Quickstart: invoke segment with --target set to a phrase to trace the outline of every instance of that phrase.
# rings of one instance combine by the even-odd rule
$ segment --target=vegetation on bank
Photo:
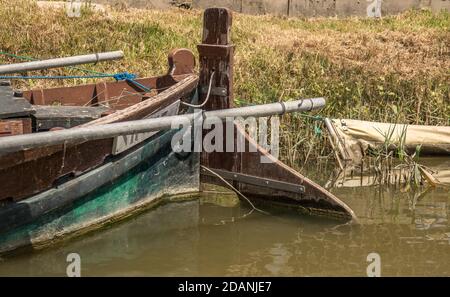
[[[232,40],[236,47],[235,62],[235,101],[237,105],[252,103],[264,103],[293,98],[302,98],[323,96],[328,99],[328,106],[320,112],[321,116],[404,123],[438,125],[450,125],[450,15],[447,11],[435,14],[425,10],[413,10],[398,16],[385,17],[381,19],[345,18],[300,19],[264,16],[233,15]],[[111,9],[106,13],[94,12],[84,8],[81,18],[69,18],[63,10],[40,9],[33,1],[19,0],[13,2],[0,0],[0,51],[39,58],[44,58],[123,49],[126,56],[124,60],[88,66],[84,68],[110,73],[126,71],[144,76],[161,74],[167,70],[167,54],[172,48],[185,47],[194,51],[201,38],[202,11],[176,9],[165,11],[126,9]],[[315,120],[297,115],[286,115],[282,121],[282,159],[293,166],[309,158],[330,154],[325,137],[317,133]],[[85,79],[62,81],[38,81],[16,82],[17,86],[26,88],[40,86],[66,85],[86,83]],[[45,74],[76,74],[74,70],[49,70]],[[18,60],[0,55],[0,63],[10,63]]]

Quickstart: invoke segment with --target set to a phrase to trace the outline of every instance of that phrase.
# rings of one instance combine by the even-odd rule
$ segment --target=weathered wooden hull
[[[145,93],[129,81],[107,82],[69,87],[33,90],[24,92],[20,98],[16,98],[10,86],[0,86],[0,99],[9,98],[11,102],[22,102],[23,106],[27,100],[34,105],[35,109],[28,103],[34,114],[25,119],[22,106],[8,108],[9,104],[0,104],[0,137],[12,134],[27,134],[32,132],[31,125],[35,133],[56,128],[72,128],[140,119],[145,118],[181,99],[189,100],[197,84],[196,77],[192,76],[195,59],[191,51],[184,49],[175,49],[169,55],[169,70],[167,75],[138,79],[139,83],[148,87],[152,91]],[[109,158],[116,154],[114,147],[114,138],[51,145],[45,145],[31,149],[20,149],[10,152],[0,152],[0,206],[25,199],[49,189],[61,181],[87,172],[101,165]],[[185,79],[190,81],[183,83]]]
[[[132,153],[110,162],[67,183],[15,204],[16,208],[10,210],[9,214],[4,209],[0,219],[0,226],[11,228],[0,235],[0,253],[10,252],[25,247],[37,247],[46,245],[60,238],[87,232],[123,218],[148,207],[158,204],[166,196],[199,192],[199,154],[178,155],[172,151],[170,142],[175,130],[157,134]],[[17,206],[20,205],[20,212]]]

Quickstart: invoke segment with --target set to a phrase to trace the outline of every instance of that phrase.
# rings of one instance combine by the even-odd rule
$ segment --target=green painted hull
[[[5,234],[0,235],[0,253],[8,252],[25,247],[41,247],[60,239],[75,236],[101,227],[112,222],[122,219],[142,210],[160,203],[164,197],[182,194],[195,193],[199,191],[199,156],[195,153],[183,156],[178,155],[171,150],[170,141],[174,131],[168,131],[151,139],[141,147],[137,154],[124,156],[121,163],[134,162],[138,165],[119,177],[99,187],[90,193],[80,197],[62,208],[46,213],[33,221],[9,231]],[[115,163],[111,162],[89,173],[88,179],[94,179],[107,170],[111,170]],[[42,199],[44,193],[35,199]],[[77,188],[72,186],[71,191]],[[135,162],[137,157],[140,162]],[[146,158],[141,156],[151,156]]]

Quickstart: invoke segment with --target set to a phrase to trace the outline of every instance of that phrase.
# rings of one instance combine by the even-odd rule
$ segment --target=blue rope
[[[151,91],[149,90],[151,89],[143,85],[135,80],[138,77],[134,74],[131,74],[127,72],[122,72],[124,73],[118,73],[113,75],[114,79],[118,80],[116,81],[124,80],[133,84],[137,86],[147,92]]]
[[[124,80],[137,86],[146,92],[149,92],[151,89],[134,80],[138,77],[136,75],[126,72],[114,74],[109,74],[98,72],[92,70],[69,66],[65,68],[68,68],[78,70],[85,72],[93,73],[92,75],[88,75],[82,76],[78,75],[64,76],[0,76],[0,79],[61,79],[77,79],[100,78],[107,78],[111,77],[119,81]],[[32,61],[37,60],[31,57],[21,56],[2,51],[0,51],[0,54],[5,55],[19,59],[26,60],[30,60]]]
[[[134,80],[138,77],[134,74],[131,74],[127,72],[122,73],[112,74],[105,74],[83,75],[60,76],[0,76],[0,79],[9,79],[7,80],[14,79],[76,79],[99,78],[106,78],[110,77],[118,81],[124,80],[133,84],[137,86],[146,92],[149,92],[151,89]]]
[[[95,78],[102,78],[113,77],[113,75],[104,74],[101,74],[97,75],[88,75],[84,76],[80,75],[62,76],[38,76],[40,75],[34,76],[0,76],[0,79],[13,79],[11,80],[18,79],[22,79],[26,80],[31,79],[74,79]]]

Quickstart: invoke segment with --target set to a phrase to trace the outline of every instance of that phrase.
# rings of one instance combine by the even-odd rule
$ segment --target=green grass
[[[235,13],[233,19],[232,40],[236,47],[235,64],[235,89],[236,103],[260,103],[297,98],[325,96],[328,100],[328,106],[319,113],[324,116],[413,124],[450,125],[450,21],[448,11],[435,14],[425,10],[413,10],[398,16],[386,17],[380,20],[359,18],[337,19],[333,18],[299,19],[268,16],[248,16]],[[81,18],[68,18],[64,11],[39,9],[33,1],[14,1],[14,6],[10,1],[0,0],[0,50],[21,55],[44,58],[113,50],[124,50],[126,58],[120,61],[85,66],[90,69],[112,73],[127,71],[144,76],[159,75],[167,70],[167,54],[172,48],[183,47],[190,48],[196,53],[196,46],[201,38],[202,12],[176,9],[165,11],[141,10],[112,10],[105,14],[84,10]],[[296,115],[287,115],[282,120],[282,159],[294,166],[308,158],[329,154],[325,137],[315,134],[312,121]],[[45,81],[17,82],[17,87],[48,87],[57,84],[71,85],[88,82],[84,80],[70,80],[65,82]],[[77,73],[73,70],[50,70],[52,74]],[[0,56],[0,63],[10,63],[16,60]]]

